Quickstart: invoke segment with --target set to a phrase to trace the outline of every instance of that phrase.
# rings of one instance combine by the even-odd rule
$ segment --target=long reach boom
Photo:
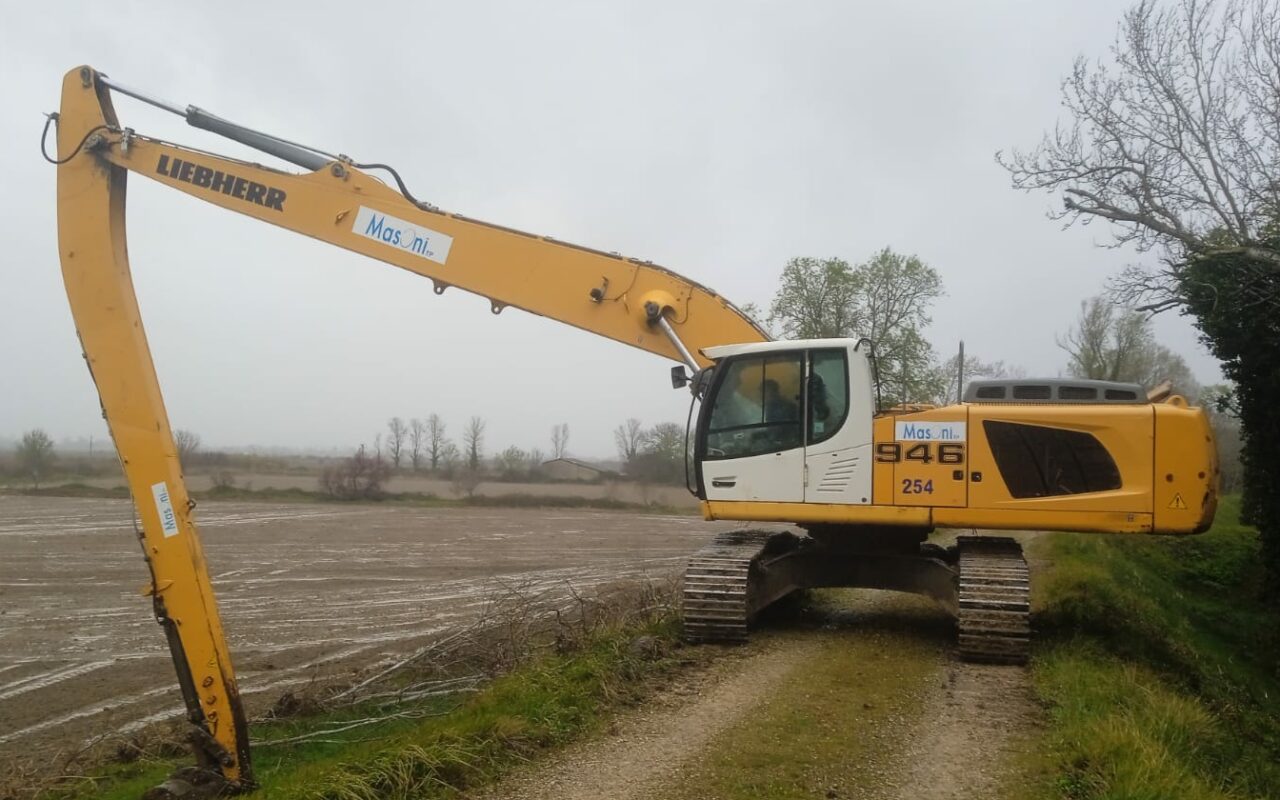
[[[673,360],[672,385],[687,385],[694,370],[694,397],[702,402],[692,437],[694,486],[705,518],[792,523],[805,531],[724,531],[689,559],[682,584],[682,630],[691,641],[743,641],[759,612],[796,590],[848,586],[918,593],[930,597],[955,618],[959,656],[967,660],[1025,664],[1031,648],[1030,571],[1016,537],[964,534],[949,548],[927,540],[933,529],[1090,531],[1107,534],[1194,534],[1208,529],[1217,505],[1218,463],[1209,417],[1180,396],[1116,382],[1021,378],[973,382],[954,405],[903,404],[881,409],[872,342],[851,337],[773,341],[741,311],[710,290],[659,266],[447,213],[413,198],[394,169],[317,150],[134,91],[85,66],[65,76],[56,138],[58,189],[59,246],[66,288],[85,355],[138,512],[156,618],[166,632],[186,706],[199,767],[151,796],[161,798],[250,789],[253,785],[247,726],[193,514],[130,278],[125,239],[125,183],[130,171],[220,206],[431,278],[437,294],[452,286],[487,297],[495,314],[510,305]],[[145,137],[118,123],[110,99],[121,94],[161,107],[203,128],[307,170],[294,174]],[[388,172],[399,192],[369,173]]]
[[[330,155],[227,122],[191,106],[184,108],[132,91],[86,65],[72,70],[64,78],[57,132],[59,246],[67,293],[83,349],[141,521],[141,542],[150,572],[155,615],[167,635],[192,729],[192,742],[202,769],[223,775],[228,789],[246,789],[253,785],[247,726],[196,526],[195,505],[189,497],[132,285],[126,245],[126,185],[131,171],[200,199],[401,268],[433,280],[436,294],[452,286],[487,297],[495,314],[512,306],[699,368],[711,363],[700,351],[716,345],[765,341],[768,337],[752,321],[717,293],[655,264],[582,247],[441,211],[391,188],[347,158]],[[184,116],[193,125],[218,132],[309,170],[296,174],[204,152],[135,133],[119,123],[112,102],[113,90]]]

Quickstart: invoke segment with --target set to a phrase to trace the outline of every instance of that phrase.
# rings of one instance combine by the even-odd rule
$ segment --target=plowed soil
[[[626,579],[675,577],[688,555],[729,524],[710,524],[693,517],[608,512],[517,509],[418,509],[398,507],[208,502],[197,511],[201,533],[249,713],[264,708],[289,687],[356,669],[409,650],[425,638],[475,619],[495,592],[517,586],[526,591],[565,591]],[[0,759],[73,749],[90,736],[133,729],[181,714],[180,697],[163,634],[151,617],[150,601],[138,592],[148,581],[127,501],[0,496]]]

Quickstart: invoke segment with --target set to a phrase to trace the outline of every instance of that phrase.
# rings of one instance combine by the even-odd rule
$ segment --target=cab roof
[[[703,355],[715,361],[731,356],[749,353],[755,353],[796,350],[802,349],[839,348],[854,348],[859,340],[852,338],[826,338],[824,339],[789,340],[779,340],[755,343],[722,345],[703,348],[700,351]]]

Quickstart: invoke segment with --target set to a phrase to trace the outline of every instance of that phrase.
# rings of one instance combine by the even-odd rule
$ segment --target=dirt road
[[[374,662],[446,628],[467,622],[481,612],[489,595],[502,586],[552,591],[644,576],[664,579],[680,570],[684,558],[724,526],[689,518],[606,512],[487,509],[422,509],[362,506],[206,502],[198,518],[241,683],[251,713],[291,686]],[[147,578],[126,501],[0,496],[0,758],[76,745],[89,735],[128,730],[180,714],[180,697],[161,630],[151,618],[149,601],[137,593]]]
[[[686,675],[645,706],[621,716],[607,733],[516,774],[473,800],[687,800],[713,798],[866,798],[870,800],[940,800],[1007,797],[1021,782],[1019,753],[1032,742],[1039,720],[1025,668],[965,664],[954,658],[950,620],[919,598],[868,591],[827,593],[835,599],[796,624],[759,631],[747,647],[725,648],[707,671]]]

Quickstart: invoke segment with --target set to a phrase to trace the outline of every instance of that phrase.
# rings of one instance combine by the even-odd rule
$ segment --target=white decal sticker
[[[410,223],[387,214],[361,206],[355,218],[352,232],[407,252],[445,265],[454,239],[448,235]]]
[[[163,481],[152,485],[152,492],[161,523],[164,537],[168,538],[179,534],[178,522],[169,495],[167,484]]]
[[[895,439],[902,441],[966,441],[966,422],[929,422],[895,421]]]

